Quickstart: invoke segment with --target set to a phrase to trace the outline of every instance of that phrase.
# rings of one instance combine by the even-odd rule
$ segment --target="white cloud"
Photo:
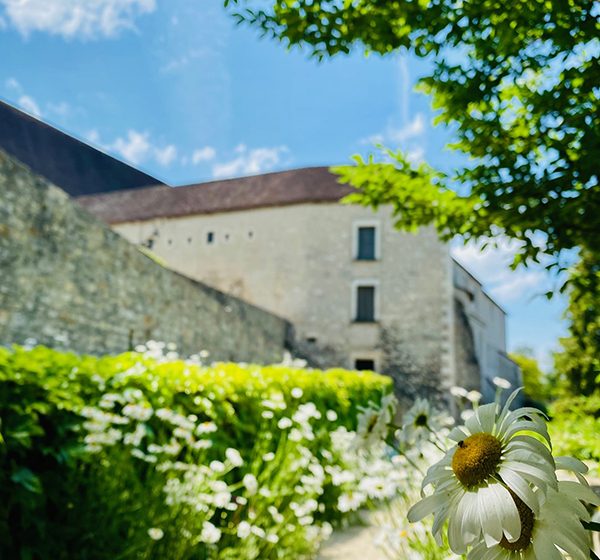
[[[99,133],[97,129],[91,129],[91,130],[87,132],[84,136],[85,139],[89,142],[93,144],[100,145],[100,137]]]
[[[156,0],[0,0],[0,5],[4,7],[4,19],[8,20],[21,34],[27,35],[35,31],[40,31],[69,38],[93,38],[99,36],[113,36],[121,30],[134,28],[134,20],[141,14],[153,12],[156,7]]]
[[[63,101],[58,103],[49,103],[46,105],[48,112],[63,118],[67,117],[72,113],[73,109],[69,103]]]
[[[163,145],[155,144],[151,139],[150,133],[146,131],[140,131],[133,129],[129,129],[124,137],[119,137],[111,143],[107,143],[103,141],[97,129],[93,129],[84,134],[87,141],[109,152],[116,153],[129,163],[136,165],[153,160],[160,165],[166,167],[170,165],[177,159],[178,153],[177,147],[171,144]]]
[[[149,141],[149,133],[145,132],[140,132],[133,130],[128,130],[126,138],[119,138],[111,145],[107,147],[113,150],[120,154],[123,158],[132,163],[138,164],[148,158],[152,150],[152,147]]]
[[[192,155],[192,164],[196,165],[202,162],[213,160],[216,156],[216,151],[212,146],[207,146],[200,149],[195,150]]]
[[[18,99],[17,103],[20,108],[32,115],[36,117],[41,117],[42,113],[40,108],[36,101],[32,97],[28,95],[21,95]]]
[[[171,59],[160,68],[161,72],[169,73],[183,70],[195,61],[204,57],[214,54],[209,48],[191,48],[186,52]]]
[[[482,243],[470,243],[466,245],[457,245],[452,248],[452,255],[481,281],[488,292],[501,304],[511,304],[520,300],[525,302],[548,291],[553,287],[551,277],[541,265],[532,265],[526,268],[522,266],[515,270],[510,269],[510,265],[519,246],[518,242],[501,237],[496,247],[489,246],[481,251]]]
[[[155,157],[158,163],[163,166],[169,166],[177,157],[177,148],[173,145],[168,145],[163,148],[154,148]]]
[[[401,146],[407,142],[420,139],[424,136],[426,131],[425,120],[423,113],[416,113],[412,119],[402,126],[388,125],[384,131],[368,136],[360,141],[364,144],[395,144],[391,147]]]
[[[16,78],[12,77],[9,77],[5,82],[5,86],[7,89],[19,92],[23,90],[21,85]]]
[[[248,149],[245,145],[241,144],[234,151],[239,155],[230,161],[215,164],[212,169],[214,178],[232,177],[235,176],[256,174],[271,170],[280,163],[282,155],[288,152],[288,148],[284,146]]]

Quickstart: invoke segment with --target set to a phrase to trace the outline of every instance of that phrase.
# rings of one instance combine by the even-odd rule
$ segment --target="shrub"
[[[125,560],[134,558],[205,559],[309,558],[332,523],[371,500],[391,494],[390,484],[398,484],[389,462],[379,460],[383,444],[358,454],[348,452],[356,443],[357,416],[362,408],[371,407],[373,417],[389,415],[391,383],[387,377],[362,372],[305,370],[281,365],[265,367],[219,363],[206,367],[192,361],[135,353],[99,358],[58,352],[41,347],[31,348],[0,349],[0,558]],[[388,486],[365,485],[369,478],[388,481]]]
[[[584,460],[600,463],[600,420],[600,393],[595,395],[563,398],[556,401],[550,406],[551,421],[549,425],[555,451],[558,455],[572,455]]]

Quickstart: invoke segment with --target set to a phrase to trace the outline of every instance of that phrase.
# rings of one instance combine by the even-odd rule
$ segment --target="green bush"
[[[552,403],[550,410],[551,421],[549,427],[556,455],[571,455],[580,459],[600,463],[600,393],[595,395],[563,398]]]
[[[266,367],[220,363],[207,367],[193,362],[134,353],[100,358],[56,352],[42,347],[31,349],[0,349],[0,558],[23,559],[83,559],[114,560],[139,558],[184,559],[232,559],[309,558],[332,523],[378,494],[360,490],[366,476],[391,480],[376,452],[351,453],[360,408],[370,406],[378,413],[390,403],[391,381],[374,373],[306,370],[279,365]]]

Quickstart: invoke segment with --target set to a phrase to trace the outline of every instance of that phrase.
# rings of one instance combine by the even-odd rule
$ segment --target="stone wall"
[[[291,328],[286,321],[270,313],[164,268],[82,209],[63,192],[0,151],[0,344],[23,343],[29,339],[54,347],[95,354],[114,353],[127,350],[150,339],[176,343],[180,352],[185,355],[207,349],[212,359],[263,362],[280,361]]]

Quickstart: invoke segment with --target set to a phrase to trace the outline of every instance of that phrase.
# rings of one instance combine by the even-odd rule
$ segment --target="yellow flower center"
[[[484,481],[495,472],[501,458],[502,448],[500,441],[495,437],[487,433],[479,433],[471,436],[460,442],[457,447],[452,460],[452,468],[454,473],[458,479],[464,486],[469,487],[477,486]]]
[[[525,550],[531,543],[535,519],[533,512],[516,494],[509,490],[509,491],[518,509],[521,525],[521,534],[518,540],[512,543],[507,540],[504,536],[499,544],[500,547],[510,551],[518,551]]]

